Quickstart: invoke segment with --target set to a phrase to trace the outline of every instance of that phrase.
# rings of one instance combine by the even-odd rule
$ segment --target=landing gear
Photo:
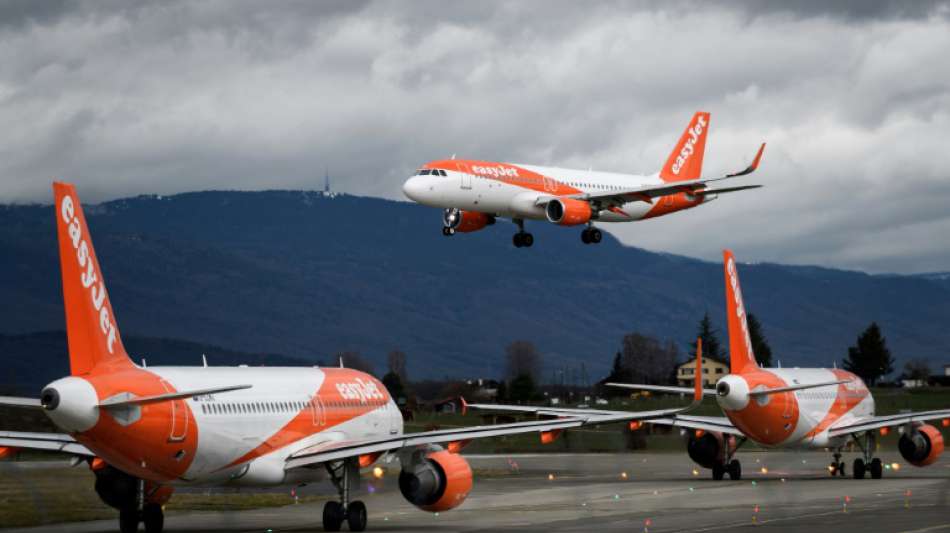
[[[139,511],[136,509],[128,509],[124,510],[121,510],[119,516],[119,527],[120,533],[135,533],[138,531],[140,519]]]
[[[864,457],[855,459],[853,465],[853,475],[854,479],[864,479],[866,473],[870,473],[871,479],[881,479],[883,474],[883,464],[881,460],[873,457],[873,452],[876,445],[875,440],[875,434],[871,431],[865,433],[864,444],[854,435],[853,439],[862,450]]]
[[[348,459],[338,463],[325,465],[331,480],[339,493],[340,501],[330,501],[325,504],[323,512],[323,526],[325,531],[340,531],[344,519],[348,524],[350,531],[359,532],[365,530],[367,525],[367,510],[365,504],[360,501],[349,502],[351,488],[358,488],[359,480],[359,464],[353,459]]]
[[[714,480],[718,481],[724,478],[725,471],[725,467],[721,462],[717,462],[713,464],[712,471],[712,475]]]
[[[741,480],[741,465],[739,461],[734,459],[727,464],[726,469],[729,475],[730,479],[735,480]]]
[[[455,234],[456,232],[457,231],[453,228],[445,226],[443,226],[442,231],[443,236],[449,237]]]
[[[584,244],[596,244],[601,242],[602,238],[602,231],[592,226],[590,226],[582,231],[581,235],[581,239]]]
[[[835,475],[846,476],[845,465],[841,460],[841,455],[840,450],[836,450],[833,454],[833,461],[828,467],[830,475],[834,477]]]
[[[524,223],[523,219],[514,219],[515,224],[518,226],[519,230],[513,237],[513,243],[516,248],[529,247],[533,246],[533,235],[524,231]]]
[[[142,521],[144,525],[146,533],[161,533],[163,529],[164,519],[162,506],[157,504],[146,504],[143,509],[142,514]]]

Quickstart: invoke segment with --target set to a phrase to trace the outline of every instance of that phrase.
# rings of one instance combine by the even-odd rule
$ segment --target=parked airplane
[[[713,478],[720,481],[727,473],[731,479],[741,479],[741,463],[733,457],[747,439],[769,448],[815,448],[832,450],[834,459],[828,467],[830,474],[845,476],[845,465],[841,460],[842,450],[852,440],[864,453],[853,461],[852,473],[854,478],[863,479],[868,472],[873,479],[882,478],[883,462],[875,456],[877,431],[885,434],[894,426],[901,431],[898,448],[901,455],[909,464],[922,467],[934,463],[945,448],[940,429],[924,422],[941,419],[944,427],[950,426],[950,409],[876,416],[873,397],[861,379],[853,373],[838,369],[762,368],[755,361],[734,255],[728,250],[724,250],[725,287],[731,373],[718,380],[714,389],[703,389],[703,395],[715,396],[726,417],[692,416],[684,413],[645,421],[632,414],[629,418],[632,428],[639,427],[642,422],[690,429],[687,450],[690,458],[702,467],[711,469]],[[619,416],[623,412],[474,404],[468,408],[528,412],[551,416]],[[682,387],[607,383],[615,387],[673,393],[691,393],[691,388]]]
[[[474,160],[438,160],[427,163],[403,184],[403,191],[407,197],[423,205],[443,208],[443,235],[450,236],[458,232],[478,231],[494,223],[497,217],[510,218],[519,228],[512,241],[516,247],[530,247],[535,239],[523,229],[525,219],[544,220],[563,226],[587,225],[580,235],[585,244],[599,243],[603,235],[593,222],[628,222],[653,218],[707,203],[721,194],[756,188],[761,185],[749,185],[713,189],[707,188],[711,183],[752,173],[758,167],[765,145],[761,145],[751,165],[739,172],[716,178],[701,178],[701,170],[710,117],[708,112],[696,112],[660,172],[647,176],[576,170]]]
[[[579,416],[405,434],[402,415],[383,384],[368,374],[343,368],[152,367],[134,365],[124,348],[79,199],[72,185],[55,183],[54,192],[71,376],[56,380],[43,389],[39,399],[0,397],[0,405],[43,410],[63,434],[0,431],[0,458],[8,457],[20,449],[57,450],[86,460],[96,477],[95,490],[104,502],[118,510],[120,532],[136,532],[141,522],[149,533],[161,532],[164,522],[162,505],[170,498],[175,486],[277,486],[329,479],[339,492],[339,500],[327,502],[323,510],[323,528],[336,532],[346,520],[351,531],[363,531],[367,523],[366,505],[350,498],[360,483],[359,469],[374,464],[383,454],[394,454],[400,461],[399,489],[406,499],[419,508],[433,513],[459,507],[472,487],[472,470],[459,452],[472,439],[538,431],[543,443],[553,441],[562,430],[582,425],[586,417]],[[642,419],[675,416],[690,407],[636,413]]]

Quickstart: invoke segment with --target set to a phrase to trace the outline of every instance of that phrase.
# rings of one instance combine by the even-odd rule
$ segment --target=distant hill
[[[121,331],[127,336],[187,339],[252,353],[279,353],[311,362],[342,350],[357,350],[385,369],[385,352],[398,347],[408,354],[411,377],[496,376],[501,372],[504,346],[514,339],[532,339],[543,352],[550,368],[584,361],[593,380],[606,371],[624,333],[634,330],[680,341],[684,350],[705,310],[722,329],[724,325],[722,265],[624,246],[608,235],[600,246],[583,246],[575,230],[530,223],[536,242],[532,249],[514,249],[509,241],[515,227],[503,221],[478,233],[443,238],[438,210],[386,200],[295,191],[219,192],[129,198],[87,207],[87,215]],[[775,355],[784,365],[831,365],[872,319],[880,323],[897,358],[924,357],[943,364],[950,342],[950,284],[921,276],[877,276],[825,268],[758,264],[739,267],[748,308],[760,317]],[[64,328],[52,206],[0,206],[0,319],[0,332],[10,335]],[[157,349],[146,348],[149,361],[158,356]]]
[[[38,397],[40,389],[53,380],[69,375],[69,367],[66,335],[64,331],[51,331],[20,335],[0,335],[0,353],[5,371],[0,381],[0,393],[20,394]],[[128,334],[122,338],[128,352],[136,355],[136,362],[141,364],[143,357],[148,365],[167,365],[200,366],[202,362],[201,356],[205,354],[209,365],[234,366],[245,364],[252,366],[302,366],[313,363],[275,354],[247,353],[211,345],[173,339],[141,337]]]

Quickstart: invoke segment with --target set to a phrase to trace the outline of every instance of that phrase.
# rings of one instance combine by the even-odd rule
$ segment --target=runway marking
[[[921,533],[935,531],[950,529],[950,523],[941,525],[924,528],[912,530],[906,530],[898,533]]]

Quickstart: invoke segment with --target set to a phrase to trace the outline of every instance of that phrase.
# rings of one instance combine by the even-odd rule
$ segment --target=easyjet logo
[[[694,146],[703,132],[706,125],[705,118],[701,114],[697,119],[696,124],[689,128],[688,132],[690,136],[685,143],[671,168],[672,172],[678,175],[681,169],[686,163],[695,150]]]
[[[67,195],[63,197],[61,204],[61,216],[66,226],[80,269],[80,281],[83,287],[88,290],[91,304],[99,314],[99,326],[102,334],[106,336],[109,354],[113,353],[117,332],[116,326],[105,304],[105,288],[100,274],[97,270],[91,248],[83,237],[80,222],[75,212],[75,207],[72,197]]]
[[[379,390],[375,383],[356,378],[353,383],[337,383],[336,387],[342,398],[349,400],[358,400],[362,403],[367,403],[368,400],[375,399],[384,399],[383,395]]]
[[[508,167],[498,166],[492,166],[488,167],[482,166],[473,166],[472,171],[477,174],[499,177],[517,177],[518,173],[517,169]]]
[[[733,295],[736,311],[736,317],[739,321],[747,352],[751,356],[753,353],[751,340],[745,315],[745,310],[735,264],[734,259],[730,256],[727,266],[727,270],[729,277],[729,281]]]

